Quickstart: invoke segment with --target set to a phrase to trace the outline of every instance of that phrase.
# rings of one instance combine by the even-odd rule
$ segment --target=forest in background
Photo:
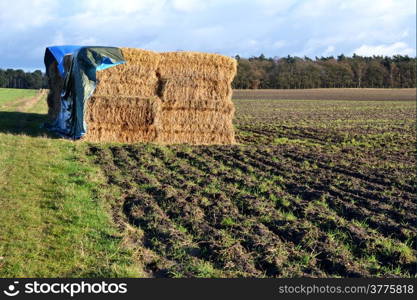
[[[323,57],[312,59],[308,57],[303,58],[290,56],[279,58],[268,58],[263,55],[247,59],[236,56],[238,63],[238,71],[233,83],[233,87],[237,89],[296,89],[319,88],[412,88],[416,86],[416,58],[412,58],[408,56],[397,55],[392,57],[387,57],[377,56],[367,57],[355,55],[349,57],[342,55],[335,57]]]
[[[12,88],[29,89],[33,89],[48,88],[47,78],[45,74],[40,70],[36,70],[32,72],[26,72],[20,69],[15,70],[13,69],[5,69],[7,70],[0,69],[0,88]]]
[[[342,54],[336,57],[331,56],[312,59],[308,57],[301,58],[294,56],[268,58],[263,55],[258,57],[242,58],[237,55],[238,67],[237,74],[232,84],[234,89],[297,89],[320,88],[416,88],[416,58],[398,55],[392,57],[374,56],[370,57],[354,55],[350,58]],[[38,70],[31,72],[26,72],[20,69],[16,70],[12,69],[0,70],[0,88],[23,88],[32,89],[47,88],[47,77],[42,71]]]

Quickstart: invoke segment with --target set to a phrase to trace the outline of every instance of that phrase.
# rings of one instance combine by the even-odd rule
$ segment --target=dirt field
[[[301,99],[306,100],[379,100],[377,101],[386,100],[405,100],[416,101],[416,89],[359,89],[355,88],[345,89],[303,89],[299,90],[295,89],[289,90],[276,90],[272,89],[266,90],[234,90],[233,99],[265,99],[276,100],[278,99],[297,100]]]
[[[232,277],[241,276],[270,277],[327,276],[354,277],[372,276],[377,277],[416,276],[416,269],[415,128],[415,102],[411,101],[410,91],[390,90],[360,95],[358,90],[320,92],[322,99],[330,98],[337,101],[315,100],[262,100],[269,91],[236,92],[235,96],[259,100],[235,100],[237,109],[235,123],[239,145],[194,147],[183,145],[165,147],[153,145],[113,145],[91,144],[89,154],[105,173],[109,183],[123,192],[123,198],[114,199],[113,216],[125,236],[126,244],[133,248],[147,275],[151,277]],[[308,90],[272,94],[277,98],[300,97],[314,97]]]

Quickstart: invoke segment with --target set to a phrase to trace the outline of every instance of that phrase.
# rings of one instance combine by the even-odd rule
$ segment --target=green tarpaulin
[[[61,110],[56,120],[51,124],[49,124],[48,128],[64,136],[75,139],[81,138],[87,131],[87,127],[84,118],[85,106],[88,100],[94,92],[96,85],[96,72],[125,62],[121,50],[115,47],[104,47],[96,46],[92,47],[70,46],[56,46],[47,48],[45,54],[45,63],[47,71],[50,64],[55,60],[58,64],[58,69],[60,73],[65,79],[64,87],[61,94]],[[68,70],[65,72],[63,66],[64,55],[72,54],[72,61]]]

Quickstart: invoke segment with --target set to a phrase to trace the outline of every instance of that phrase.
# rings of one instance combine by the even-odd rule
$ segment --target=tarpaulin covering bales
[[[231,84],[236,72],[236,63],[234,59],[219,55],[193,52],[180,52],[158,53],[139,49],[121,48],[123,63],[96,73],[95,89],[91,96],[85,100],[85,107],[83,115],[87,129],[84,138],[91,141],[138,142],[151,142],[165,144],[179,143],[202,144],[231,144],[235,142],[232,120],[234,113],[234,108],[231,98],[232,93]],[[122,60],[112,59],[113,64]],[[96,62],[94,66],[101,65]]]

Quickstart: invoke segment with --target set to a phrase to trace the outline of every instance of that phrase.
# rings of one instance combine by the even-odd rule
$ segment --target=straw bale
[[[197,132],[216,131],[233,130],[231,119],[231,115],[232,114],[214,110],[176,110],[178,109],[168,110],[163,109],[160,114],[160,122],[161,130],[169,130],[184,131]]]
[[[57,62],[54,62],[50,64],[48,71],[48,78],[49,92],[47,97],[48,111],[48,119],[51,121],[55,120],[59,113],[61,109],[61,102],[60,98],[62,89],[64,84],[64,79],[60,76],[59,71],[57,66]]]
[[[161,94],[160,96],[163,101],[172,102],[185,102],[191,104],[195,101],[208,100],[211,102],[217,102],[231,99],[232,93],[231,85],[225,81],[219,81],[205,80],[182,77],[183,78],[169,79],[165,81],[161,89]]]
[[[162,78],[173,79],[180,77],[196,78],[200,78],[218,81],[226,81],[228,85],[231,83],[236,72],[237,66],[236,60],[228,57],[214,54],[191,52],[167,52],[162,54],[161,52],[162,60],[159,66],[158,70]]]
[[[160,99],[156,97],[150,98],[128,97],[106,97],[92,96],[87,103],[87,111],[85,117],[87,123],[106,124],[122,124],[128,127],[132,127],[143,126],[155,124],[158,113],[160,109]]]
[[[135,83],[140,79],[141,81],[147,78],[153,78],[157,79],[156,72],[156,67],[148,64],[134,65],[121,64],[116,66],[97,72],[97,78],[99,82],[116,81],[124,82]]]
[[[213,131],[215,132],[200,132],[178,131],[160,131],[155,142],[162,144],[181,144],[185,143],[199,145],[225,144],[235,144],[235,138],[234,131],[227,130],[223,132]]]
[[[84,139],[89,141],[96,142],[118,142],[127,143],[144,142],[155,141],[157,133],[155,126],[151,126],[141,129],[130,129],[125,127],[121,125],[116,125],[112,124],[111,126],[104,127],[100,125],[90,125],[87,133]]]
[[[135,83],[124,83],[115,81],[105,82],[101,82],[97,86],[94,95],[101,96],[112,96],[116,97],[120,96],[125,97],[151,97],[155,96],[158,88],[158,80],[151,78],[142,78],[141,83],[139,80]]]
[[[234,105],[231,100],[217,101],[213,101],[210,99],[204,99],[200,100],[180,101],[162,101],[162,105],[163,109],[176,109],[183,110],[185,114],[187,109],[192,110],[198,109],[203,110],[212,110],[221,111],[227,113],[234,112]]]
[[[147,50],[132,48],[121,48],[122,53],[128,65],[138,65],[146,63],[154,65],[156,70],[157,65],[158,66],[161,59],[161,55],[159,53]]]
[[[93,96],[88,100],[85,119],[88,126],[88,130],[85,139],[92,141],[133,142],[144,142],[156,139],[156,130],[158,123],[158,112],[161,107],[159,98],[155,97],[151,98],[127,97],[103,97]]]

